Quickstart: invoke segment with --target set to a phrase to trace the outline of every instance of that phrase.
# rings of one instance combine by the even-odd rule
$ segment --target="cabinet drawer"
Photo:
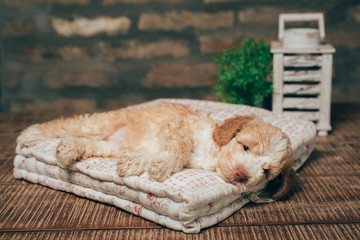
[[[320,116],[319,112],[317,111],[312,112],[296,111],[284,111],[283,114],[289,116],[306,120],[313,121],[318,121]]]
[[[320,105],[320,101],[319,98],[309,98],[291,97],[285,97],[283,100],[283,108],[286,109],[319,109]]]
[[[321,67],[322,63],[322,56],[316,55],[305,55],[302,54],[298,55],[285,55],[283,59],[284,59],[284,67]]]
[[[294,70],[288,71],[290,70],[285,70],[283,76],[284,82],[320,82],[321,80],[321,70],[302,70],[298,71]]]
[[[320,85],[318,84],[285,84],[283,88],[283,94],[287,94],[304,95],[311,95],[320,94]]]

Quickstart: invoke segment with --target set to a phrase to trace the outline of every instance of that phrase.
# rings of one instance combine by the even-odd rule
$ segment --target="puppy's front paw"
[[[76,160],[80,158],[83,153],[81,144],[78,143],[75,138],[66,138],[62,139],[57,147],[56,156],[57,160],[64,166],[68,166],[75,162]]]
[[[150,180],[155,181],[162,182],[166,180],[170,177],[173,172],[174,169],[173,162],[168,160],[166,156],[159,156],[159,158],[155,159],[153,159],[148,170],[148,175],[149,173]]]
[[[144,171],[144,155],[139,152],[135,152],[126,151],[122,152],[117,163],[117,172],[119,176],[123,177],[136,176],[141,175]]]

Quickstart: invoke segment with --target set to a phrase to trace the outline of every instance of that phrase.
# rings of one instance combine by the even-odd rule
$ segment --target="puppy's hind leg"
[[[60,140],[58,147],[57,145],[56,157],[57,161],[63,165],[63,166],[67,166],[72,164],[73,163],[77,160],[81,158],[81,157],[85,151],[84,149],[85,147],[84,145],[79,138],[71,137],[67,137],[69,138],[64,138]]]
[[[111,157],[118,157],[119,153],[117,149],[111,144],[105,141],[98,141],[86,138],[72,137],[68,137],[66,138],[62,138],[59,143],[57,147],[56,156],[57,161],[61,163],[64,166],[68,166],[72,164],[77,160],[84,159],[91,157],[104,157],[102,158]]]
[[[127,125],[127,115],[126,110],[122,109],[120,110],[101,113],[97,113],[90,115],[88,114],[77,116],[70,118],[61,118],[51,121],[39,124],[35,124],[22,131],[17,140],[17,144],[23,147],[31,147],[45,140],[55,138],[80,137],[84,137],[96,140],[103,140],[117,131],[121,127]]]

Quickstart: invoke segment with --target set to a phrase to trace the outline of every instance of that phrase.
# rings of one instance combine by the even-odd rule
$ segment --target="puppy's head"
[[[292,188],[296,181],[295,173],[292,169],[292,150],[290,140],[280,129],[270,124],[266,123],[261,119],[255,116],[238,116],[226,120],[215,128],[213,134],[213,140],[221,147],[217,167],[217,173],[226,181],[234,184],[240,189],[246,191],[253,190],[281,174],[282,181],[281,185],[271,196],[276,199],[282,197]]]

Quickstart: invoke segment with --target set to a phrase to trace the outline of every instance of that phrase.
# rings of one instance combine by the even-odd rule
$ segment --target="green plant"
[[[270,46],[261,40],[257,41],[250,39],[242,44],[240,48],[233,47],[230,49],[224,51],[222,55],[213,58],[218,69],[217,82],[213,87],[214,92],[219,101],[240,104],[253,105],[260,105],[266,96],[271,96],[273,91],[272,84],[266,81],[268,76],[272,71],[272,56],[270,50]]]

